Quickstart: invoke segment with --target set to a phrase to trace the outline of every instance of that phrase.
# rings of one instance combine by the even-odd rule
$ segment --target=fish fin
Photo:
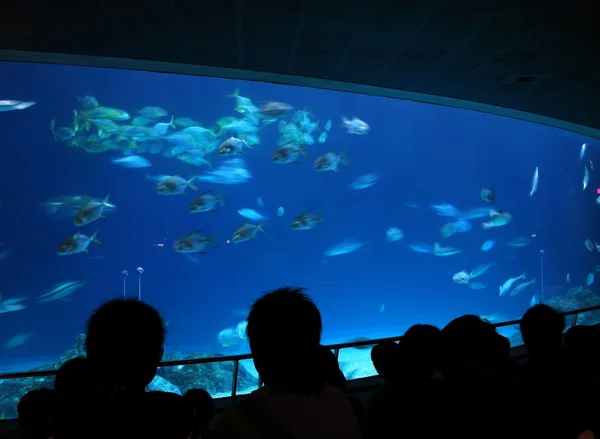
[[[198,191],[198,189],[196,185],[195,186],[194,181],[196,178],[197,177],[193,176],[187,181],[187,185],[195,191]]]
[[[252,149],[253,149],[252,146],[247,143],[247,139],[248,135],[246,134],[243,139],[242,141],[247,148]]]
[[[217,194],[215,198],[216,198],[217,202],[222,206],[225,206],[225,202],[223,198],[223,194],[222,193],[218,193],[220,194]]]
[[[304,147],[304,145],[300,145],[298,149],[299,149],[299,153],[304,156],[308,156],[309,155],[305,152]]]
[[[258,222],[256,227],[258,231],[263,232],[261,233],[266,234],[266,232],[264,228],[262,226],[262,220]]]
[[[333,169],[334,172],[338,172],[339,174],[340,170],[339,167],[337,167]]]
[[[491,225],[490,224],[486,222],[487,223],[482,223],[482,228],[487,230],[488,229],[492,228],[491,227]]]
[[[105,197],[102,203],[104,205],[106,205],[107,204],[111,194],[110,191]]]
[[[99,231],[100,230],[96,230],[90,238],[91,242],[93,242],[98,245],[102,245],[102,242],[97,239],[97,235]]]
[[[174,116],[173,114],[169,123],[169,124],[174,130],[176,127],[176,125],[174,123]]]
[[[98,215],[98,219],[104,219],[108,218],[104,215],[100,215],[99,217]]]
[[[75,232],[72,236],[73,237],[75,237],[73,238],[79,237],[81,232],[79,231]]]

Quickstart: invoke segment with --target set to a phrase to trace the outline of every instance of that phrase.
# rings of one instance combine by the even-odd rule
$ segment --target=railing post
[[[239,368],[239,360],[234,360],[233,374],[232,389],[232,396],[231,394],[232,400],[232,405],[235,404],[237,391],[237,383]]]
[[[339,351],[341,351],[337,348],[334,349],[334,354],[337,361],[339,358]]]
[[[574,316],[573,322],[571,326],[572,327],[577,325],[577,322],[579,313],[575,313]]]

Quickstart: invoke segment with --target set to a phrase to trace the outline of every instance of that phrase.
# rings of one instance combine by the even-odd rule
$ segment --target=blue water
[[[2,144],[0,151],[1,248],[11,252],[0,264],[0,290],[5,298],[21,296],[33,299],[64,280],[83,280],[85,285],[69,297],[73,301],[28,302],[25,310],[0,314],[0,337],[5,340],[19,333],[34,333],[25,344],[2,351],[4,368],[36,358],[55,358],[72,345],[76,335],[84,331],[87,316],[102,302],[123,295],[122,270],[128,270],[127,293],[137,296],[139,279],[135,267],[143,267],[141,298],[159,309],[169,323],[167,345],[191,351],[230,353],[246,350],[244,342],[227,348],[218,344],[217,333],[244,320],[243,313],[261,293],[287,284],[306,287],[324,314],[324,342],[399,334],[413,323],[426,322],[442,325],[464,312],[495,316],[500,320],[520,317],[540,289],[540,249],[544,249],[545,295],[565,294],[567,271],[577,286],[595,266],[599,255],[584,248],[585,239],[600,240],[596,226],[600,207],[595,202],[598,178],[592,170],[589,188],[582,190],[583,165],[599,156],[594,143],[576,134],[508,118],[412,102],[329,91],[250,82],[138,72],[46,65],[0,64],[0,98],[37,101],[26,110],[0,113]],[[49,125],[53,117],[59,125],[70,125],[78,97],[92,95],[104,106],[122,109],[134,116],[143,106],[160,106],[176,117],[188,116],[209,126],[223,116],[244,117],[234,111],[235,99],[225,96],[237,89],[258,106],[271,99],[310,111],[312,119],[320,121],[320,133],[327,119],[333,122],[325,144],[308,145],[300,164],[275,165],[270,161],[279,135],[277,123],[259,128],[260,144],[244,154],[253,179],[244,184],[226,185],[198,182],[199,192],[188,189],[185,196],[159,196],[146,174],[180,174],[186,178],[206,172],[174,158],[144,153],[153,163],[152,169],[125,169],[110,162],[120,155],[113,150],[95,155],[54,140]],[[97,227],[103,245],[89,244],[89,254],[57,256],[57,244],[76,231],[71,218],[49,216],[41,204],[52,197],[81,194],[101,198],[110,192],[116,211],[82,229],[89,236]],[[480,219],[472,220],[472,230],[444,239],[438,231],[449,219],[436,215],[430,204],[450,203],[462,210],[487,206],[480,198],[481,188],[494,188],[497,198],[493,207],[512,213],[512,223],[485,231]],[[217,233],[216,245],[196,263],[173,251],[172,242],[199,228],[206,235]],[[253,208],[268,217],[259,239],[235,245],[226,243],[246,220],[236,212],[242,208]],[[189,214],[187,206],[194,197],[209,188],[222,193],[226,204],[216,213]],[[495,265],[479,279],[487,288],[476,291],[452,282],[452,274],[487,262]],[[339,153],[347,147],[349,163],[337,172],[313,172],[312,162],[329,149]],[[524,272],[537,282],[517,297],[498,297],[498,287],[508,279]],[[311,208],[324,217],[318,232],[291,230],[291,219]],[[406,244],[435,242],[463,250],[459,254],[443,257],[413,252]],[[368,135],[349,135],[341,125],[341,116],[361,118],[371,126]],[[353,253],[330,257],[323,256],[326,249],[349,238],[365,244]],[[372,172],[381,177],[375,185],[363,190],[348,189],[355,177]],[[511,249],[504,244],[513,238],[533,236],[530,246]],[[386,241],[386,229],[400,227],[405,239],[395,242]],[[540,169],[539,189],[533,197],[528,196],[535,167]],[[480,251],[482,243],[492,238],[497,244],[489,253]],[[582,142],[591,143],[583,163],[578,158]],[[208,157],[215,169],[224,159],[215,152]],[[286,210],[282,217],[275,215],[280,205]],[[257,207],[258,196],[264,201],[264,208]]]

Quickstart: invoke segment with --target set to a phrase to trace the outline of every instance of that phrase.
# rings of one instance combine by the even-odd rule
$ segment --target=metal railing
[[[233,377],[231,392],[231,398],[235,399],[237,394],[237,385],[240,361],[252,359],[252,354],[242,354],[238,355],[224,356],[164,361],[160,363],[158,367],[168,367],[189,365],[215,363],[233,362]],[[332,350],[338,359],[340,350],[350,348],[357,348],[376,345],[376,344],[387,341],[400,341],[402,336],[391,337],[335,344],[326,346]],[[40,371],[0,373],[0,380],[17,379],[40,377],[47,377],[56,375],[57,370],[44,370]],[[574,315],[574,320],[571,326],[574,326],[577,322],[579,315],[593,311],[600,310],[600,305],[592,307],[575,310],[561,313],[564,317]],[[497,328],[516,325],[520,323],[521,319],[491,324]]]

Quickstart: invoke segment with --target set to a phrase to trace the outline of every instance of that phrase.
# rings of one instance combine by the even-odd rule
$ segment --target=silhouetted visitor
[[[398,374],[400,354],[400,350],[398,344],[391,340],[387,340],[380,343],[373,347],[371,351],[371,359],[375,369],[384,382],[391,380]]]
[[[193,432],[192,433],[192,439],[210,439],[214,437],[213,433],[209,429],[209,425],[213,418],[216,412],[214,402],[210,394],[205,389],[190,389],[182,396],[186,402],[193,410],[195,423]]]
[[[165,338],[165,325],[160,315],[153,307],[134,299],[118,299],[107,302],[96,310],[89,319],[85,344],[87,355],[93,365],[102,375],[102,379],[106,384],[115,388],[121,387],[129,392],[141,394],[154,377],[163,354],[163,345]]]
[[[17,405],[17,409],[19,421],[19,437],[29,439],[46,439],[54,435],[54,418],[56,411],[56,402],[57,400],[55,390],[43,388],[30,391],[23,396]]]
[[[311,299],[302,290],[287,287],[276,290],[261,297],[253,304],[247,320],[247,335],[255,366],[265,386],[253,392],[246,400],[224,413],[217,424],[217,433],[221,439],[268,438],[328,439],[335,438],[353,439],[362,437],[358,421],[348,398],[339,390],[326,383],[319,364],[320,340],[322,325],[320,312]]]

